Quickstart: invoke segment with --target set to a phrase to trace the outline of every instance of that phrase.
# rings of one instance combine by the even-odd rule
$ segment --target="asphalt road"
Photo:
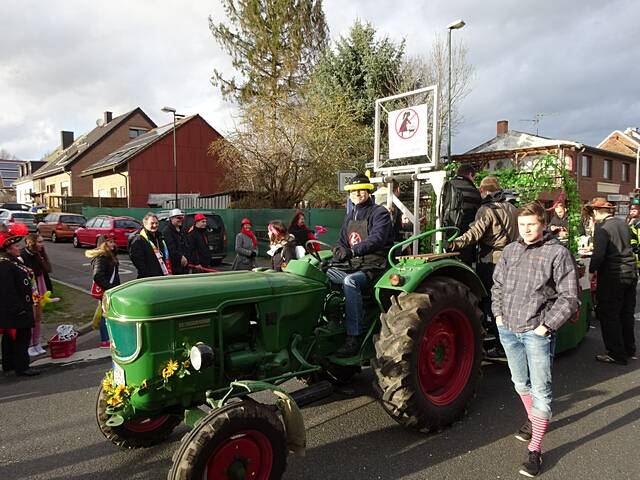
[[[335,394],[328,400],[303,409],[309,444],[306,457],[289,456],[285,479],[503,479],[518,478],[517,470],[527,447],[512,436],[524,419],[520,401],[512,390],[506,366],[490,365],[486,367],[476,396],[467,415],[462,421],[439,433],[421,434],[406,430],[390,419],[377,402],[371,384],[371,372],[367,369],[356,378],[351,395]],[[165,444],[143,450],[121,451],[105,440],[96,427],[94,409],[97,387],[109,361],[51,367],[35,378],[0,377],[0,479],[34,479],[62,480],[166,478],[172,456],[187,428],[180,426]],[[640,362],[636,361],[627,367],[599,364],[592,359],[602,349],[599,331],[593,328],[579,349],[557,358],[554,372],[555,415],[544,443],[544,479],[639,479],[637,449],[640,436]],[[95,332],[80,338],[80,348],[93,347],[97,341]]]

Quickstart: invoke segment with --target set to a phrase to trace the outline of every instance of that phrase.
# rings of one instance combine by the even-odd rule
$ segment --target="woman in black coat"
[[[109,236],[98,244],[97,248],[85,252],[86,257],[92,259],[91,263],[93,271],[93,281],[103,292],[120,284],[119,269],[119,262],[117,258],[117,245],[113,236]],[[104,317],[101,317],[99,325],[101,339],[100,348],[110,348],[110,343],[109,336]]]
[[[31,336],[31,329],[34,325],[33,302],[33,288],[32,271],[19,260],[20,250],[19,242],[28,231],[23,232],[16,226],[13,231],[0,232],[0,287],[0,329],[2,333],[2,367],[5,372],[14,371],[19,376],[31,376],[40,374],[29,367],[29,360],[28,349]]]

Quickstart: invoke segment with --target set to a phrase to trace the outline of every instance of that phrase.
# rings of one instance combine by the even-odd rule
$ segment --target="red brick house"
[[[51,207],[60,207],[65,197],[81,197],[91,196],[93,186],[90,178],[81,177],[80,173],[106,155],[138,136],[157,126],[139,107],[114,118],[111,112],[104,112],[104,117],[97,122],[97,126],[87,133],[75,139],[72,131],[61,131],[61,144],[43,160],[47,162],[33,174],[35,201]]]
[[[177,169],[178,194],[210,195],[221,191],[225,174],[216,157],[209,154],[209,146],[215,140],[223,137],[198,114],[180,119],[176,123],[176,170],[173,162],[173,123],[155,128],[104,156],[86,168],[80,174],[82,178],[90,180],[92,184],[92,195],[98,197],[123,196],[128,198],[128,207],[147,207],[151,202],[150,197],[166,196],[172,199],[176,191],[176,179],[175,174]]]
[[[552,139],[519,131],[509,130],[507,121],[498,121],[495,137],[463,154],[451,156],[454,161],[473,164],[479,168],[494,170],[513,165],[519,168],[527,168],[535,159],[547,154],[556,155],[576,177],[580,197],[585,202],[596,196],[606,197],[613,201],[628,201],[628,196],[635,188],[636,157],[618,150],[601,147],[605,142],[595,148],[578,142],[560,139]]]

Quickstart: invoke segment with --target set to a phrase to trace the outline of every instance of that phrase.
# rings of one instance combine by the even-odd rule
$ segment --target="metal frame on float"
[[[422,180],[430,183],[436,195],[436,228],[440,228],[440,219],[439,215],[441,199],[441,193],[446,177],[446,171],[438,171],[440,142],[438,136],[438,85],[427,87],[383,98],[377,99],[375,103],[375,125],[373,170],[377,176],[371,179],[372,183],[387,184],[388,191],[387,202],[388,207],[394,205],[401,210],[413,224],[413,236],[420,232],[419,218],[420,186]],[[432,105],[431,152],[425,156],[430,161],[415,164],[395,165],[391,163],[391,159],[381,160],[380,155],[380,128],[381,110],[390,113],[382,106],[386,103],[408,97],[429,93],[427,103]],[[393,193],[393,179],[398,180],[411,180],[414,184],[414,205],[413,212],[406,207]],[[413,255],[418,254],[419,243],[416,239],[413,243]],[[442,232],[438,232],[435,237],[436,242],[440,242],[442,238]],[[425,141],[429,142],[429,135]]]

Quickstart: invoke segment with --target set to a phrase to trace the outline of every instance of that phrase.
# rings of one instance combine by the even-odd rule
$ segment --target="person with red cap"
[[[34,326],[33,297],[36,292],[33,280],[33,272],[19,260],[20,250],[19,242],[29,233],[25,224],[12,224],[7,230],[0,232],[0,294],[0,330],[2,334],[2,367],[4,372],[14,371],[19,376],[30,376],[39,375],[38,371],[29,368],[29,358],[28,349],[31,336],[31,330]]]
[[[197,273],[202,270],[198,267],[209,268],[211,265],[211,256],[209,248],[207,232],[207,219],[205,215],[201,213],[196,213],[194,217],[194,224],[189,230],[188,234],[190,249],[190,253],[189,258],[192,264],[196,266],[195,271]]]
[[[236,235],[235,244],[236,257],[235,258],[232,267],[233,270],[250,270],[255,268],[255,258],[258,252],[257,245],[257,240],[253,231],[251,221],[246,217],[241,220],[241,231]]]

